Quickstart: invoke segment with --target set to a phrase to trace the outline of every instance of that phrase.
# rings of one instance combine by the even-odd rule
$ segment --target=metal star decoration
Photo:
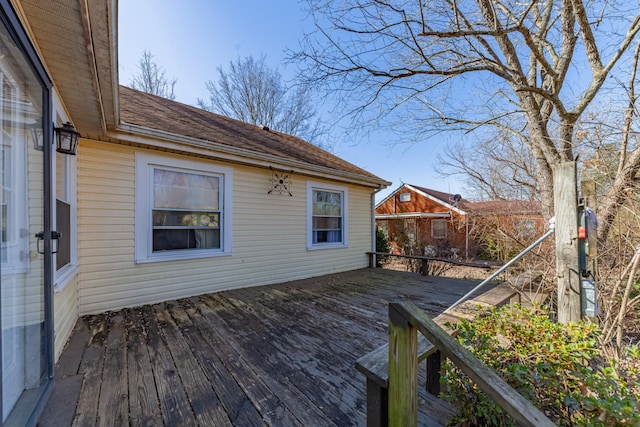
[[[267,194],[277,193],[278,194],[288,194],[289,196],[293,196],[291,191],[292,185],[292,181],[290,177],[294,170],[288,172],[284,171],[277,171],[270,167],[271,172],[272,172],[271,176],[270,181],[271,186]]]

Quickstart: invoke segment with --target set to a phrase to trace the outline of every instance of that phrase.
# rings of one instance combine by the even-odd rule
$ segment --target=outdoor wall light
[[[56,144],[56,150],[61,153],[72,155],[76,155],[76,154],[80,133],[76,131],[71,123],[67,122],[60,127],[54,127],[54,136]],[[44,143],[44,135],[42,125],[37,123],[30,126],[34,147],[37,151],[43,151]]]
[[[75,129],[71,123],[68,122],[59,127],[54,128],[57,147],[57,151],[65,154],[76,155],[77,148],[80,135]]]
[[[42,125],[37,122],[29,125],[32,138],[34,149],[39,151],[43,151],[44,143],[44,138]]]

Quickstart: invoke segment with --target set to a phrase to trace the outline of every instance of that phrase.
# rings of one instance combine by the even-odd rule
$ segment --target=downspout
[[[383,189],[382,183],[380,184],[377,189],[374,190],[371,195],[371,201],[372,223],[372,236],[371,251],[375,253],[377,248],[376,245],[377,235],[376,231],[375,208],[376,204],[375,203],[375,195]],[[377,257],[374,253],[373,258],[373,266],[377,266]]]
[[[371,195],[371,201],[372,223],[372,252],[376,252],[376,231],[375,208],[375,195],[382,189],[380,188],[378,189],[373,191]],[[374,254],[373,258],[374,262],[374,265],[376,265],[376,257]]]

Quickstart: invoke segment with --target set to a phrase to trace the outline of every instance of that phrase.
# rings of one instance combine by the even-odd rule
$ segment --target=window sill
[[[320,250],[331,249],[337,249],[348,248],[348,244],[338,243],[332,243],[328,244],[317,244],[306,247],[308,251]]]
[[[73,264],[69,264],[62,268],[55,273],[55,277],[54,290],[55,293],[61,292],[71,280],[73,278],[77,275],[79,269],[77,265]]]
[[[179,253],[171,252],[151,255],[145,258],[140,258],[135,260],[136,265],[137,264],[154,263],[159,262],[176,261],[211,258],[231,256],[232,252],[224,252],[218,251],[214,252],[208,251],[197,253],[192,252],[186,253]]]

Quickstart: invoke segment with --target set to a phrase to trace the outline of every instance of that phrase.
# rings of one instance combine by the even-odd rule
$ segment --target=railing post
[[[410,324],[397,310],[398,303],[390,303],[389,308],[389,348],[388,405],[389,427],[397,426],[406,427],[417,426],[418,400],[418,388],[417,380],[418,376],[417,339],[417,329]]]
[[[428,260],[424,259],[422,259],[422,274],[423,276],[427,276],[428,274]]]
[[[389,425],[388,406],[388,389],[381,386],[373,380],[367,377],[367,427],[386,427]]]
[[[375,266],[375,257],[374,253],[370,252],[368,253],[369,261],[369,268],[374,268]]]
[[[440,387],[441,367],[442,357],[441,352],[438,350],[433,353],[427,357],[426,362],[426,391],[436,396],[438,396],[440,392]]]

